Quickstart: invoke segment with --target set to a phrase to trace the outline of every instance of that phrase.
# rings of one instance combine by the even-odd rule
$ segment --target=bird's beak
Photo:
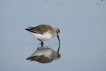
[[[58,34],[57,36],[59,43],[59,47],[60,45],[60,39]]]

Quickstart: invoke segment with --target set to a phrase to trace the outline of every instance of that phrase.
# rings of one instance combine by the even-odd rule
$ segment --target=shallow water
[[[61,54],[59,53],[60,47],[58,47],[58,49],[56,51],[51,48],[47,46],[42,46],[38,47],[27,59],[26,57],[26,60],[35,61],[43,64],[48,63],[49,63],[55,60],[59,60],[61,58]]]
[[[105,21],[106,15],[106,11],[105,9],[106,5],[106,1],[104,0],[103,1],[99,0],[88,0],[90,1],[85,0],[81,1],[73,0],[60,0],[52,0],[54,1],[48,0],[40,0],[42,1],[37,0],[33,1],[34,0],[26,0],[20,1],[22,0],[14,1],[10,0],[9,2],[3,0],[0,7],[1,11],[0,13],[1,17],[0,26],[0,33],[1,31],[0,38],[0,61],[0,70],[3,71],[28,71],[35,70],[44,71],[42,70],[49,71],[77,71],[105,71],[106,69],[106,32],[105,34],[106,26],[106,19]],[[30,62],[25,59],[32,54],[40,45],[39,44],[40,42],[33,37],[29,32],[25,30],[26,27],[31,26],[35,26],[41,24],[41,23],[45,23],[51,25],[51,26],[60,28],[60,38],[61,42],[60,49],[61,57],[60,59],[47,64],[43,64],[35,62]],[[57,50],[58,46],[58,40],[56,36],[52,39],[47,41],[44,41],[44,46],[50,46],[53,50]]]

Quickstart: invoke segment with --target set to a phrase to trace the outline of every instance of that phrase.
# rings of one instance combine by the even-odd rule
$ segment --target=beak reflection
[[[59,43],[59,48],[60,46],[60,39],[58,34],[57,36]]]
[[[57,52],[59,53],[60,47],[59,45]]]

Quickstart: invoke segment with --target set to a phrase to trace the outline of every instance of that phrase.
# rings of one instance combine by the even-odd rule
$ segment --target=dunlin
[[[60,48],[60,46],[59,46],[57,51],[52,50],[54,49],[49,48],[45,47],[47,48],[44,47],[36,50],[31,56],[26,59],[26,60],[35,61],[36,61],[40,63],[49,63],[53,61],[54,60],[56,60],[60,58],[61,56],[59,52]]]
[[[31,27],[26,28],[26,30],[30,32],[40,41],[41,41],[41,45],[42,47],[44,43],[43,42],[43,41],[48,40],[54,37],[55,36],[57,36],[59,43],[60,46],[60,41],[59,36],[60,30],[57,28],[51,27],[50,25],[42,24],[34,27],[29,26]]]

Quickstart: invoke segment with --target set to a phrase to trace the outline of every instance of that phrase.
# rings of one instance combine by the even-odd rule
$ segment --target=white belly
[[[38,34],[34,33],[32,33],[34,36],[35,37],[38,39],[42,40],[42,41],[50,39],[53,37],[52,34],[50,34],[47,32],[43,34],[36,33]]]

